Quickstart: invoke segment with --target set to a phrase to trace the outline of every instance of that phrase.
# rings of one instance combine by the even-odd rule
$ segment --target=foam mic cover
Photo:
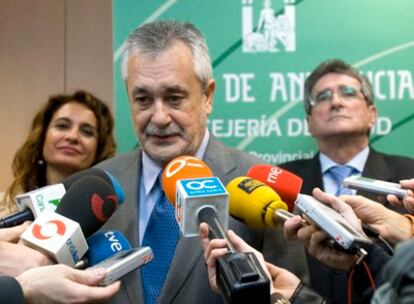
[[[214,176],[212,172],[209,168],[203,161],[196,158],[192,156],[181,156],[174,159],[168,163],[165,167],[163,171],[162,178],[162,186],[168,200],[174,205],[176,200],[176,182],[179,180],[194,178],[210,177]]]
[[[131,248],[130,244],[126,237],[119,231],[115,230],[110,230],[108,231],[99,231],[90,236],[87,240],[87,243],[89,247],[86,257],[88,262],[88,266],[92,266],[97,264],[102,261],[120,251],[123,251]]]
[[[265,184],[257,180],[247,177],[236,177],[228,183],[227,190],[230,195],[230,214],[236,218],[246,223],[248,226],[256,228],[261,228],[266,226],[275,227],[276,223],[273,221],[274,211],[278,209],[288,210],[288,206],[283,202],[278,194],[271,188]]]
[[[120,184],[117,179],[108,172],[97,168],[90,168],[83,170],[79,171],[69,176],[62,181],[66,188],[67,189],[75,182],[82,178],[86,176],[93,176],[98,177],[103,179],[110,184],[113,188],[118,198],[118,202],[121,203],[125,200],[125,195],[123,190]]]
[[[107,182],[101,178],[87,175],[81,178],[77,181],[73,183],[62,199],[56,210],[56,212],[79,223],[85,237],[89,236],[101,227],[118,207],[118,199],[112,186]]]
[[[302,184],[303,180],[298,176],[288,171],[278,167],[267,164],[263,164],[261,165],[255,165],[251,167],[248,171],[246,175],[249,177],[260,181],[271,187],[281,198],[288,206],[289,212],[292,212],[294,208],[296,199],[301,189]]]

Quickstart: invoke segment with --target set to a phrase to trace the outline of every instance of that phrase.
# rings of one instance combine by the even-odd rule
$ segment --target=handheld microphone
[[[76,182],[86,176],[93,176],[101,178],[109,183],[113,188],[120,203],[124,201],[125,195],[123,190],[116,178],[107,172],[96,168],[92,168],[83,170],[71,175],[63,180],[62,183],[47,186],[22,194],[16,196],[16,204],[19,210],[19,212],[10,215],[1,219],[0,220],[0,228],[11,227],[21,224],[26,221],[33,221],[41,213],[45,210],[55,211],[60,202],[61,199],[74,182]]]
[[[227,190],[230,194],[230,214],[241,221],[246,223],[248,226],[256,228],[262,228],[266,226],[275,227],[278,223],[276,219],[275,211],[279,209],[288,210],[288,206],[273,189],[260,181],[247,177],[236,177],[228,183]]]
[[[85,256],[81,261],[76,264],[75,268],[82,269],[95,265],[118,252],[126,250],[131,249],[131,245],[127,239],[120,231],[114,230],[104,231],[100,230],[92,235],[87,239],[87,243],[89,248]]]
[[[212,215],[211,223],[207,222],[218,237],[222,238],[226,238],[225,233],[219,232],[227,230],[228,220],[228,194],[221,182],[217,177],[213,177],[211,171],[204,162],[194,157],[188,156],[181,156],[169,162],[164,169],[162,177],[163,188],[167,198],[172,198],[171,201],[175,207],[175,211],[176,219],[181,231],[185,237],[197,236],[199,228],[199,216],[203,216],[205,220],[209,220]],[[217,227],[217,223],[221,223],[222,228]],[[208,213],[209,216],[203,215]]]
[[[196,158],[192,156],[188,156],[184,155],[176,158],[168,163],[163,172],[162,177],[162,186],[164,190],[166,196],[169,202],[171,202],[175,207],[176,197],[176,182],[179,180],[189,178],[208,177],[212,177],[213,174],[207,165],[203,161]]]
[[[21,224],[26,221],[32,221],[42,213],[46,210],[54,211],[65,193],[67,188],[63,183],[47,186],[24,193],[16,196],[16,205],[20,211],[0,219],[0,228],[8,227],[12,227]]]
[[[67,177],[63,182],[64,184],[69,186],[73,184],[73,183],[86,176],[93,176],[101,178],[111,185],[118,199],[118,202],[121,203],[125,200],[125,194],[118,180],[112,175],[108,172],[97,168],[92,167],[94,168],[90,168],[83,170],[79,171]]]
[[[104,180],[95,176],[86,176],[71,185],[70,190],[63,197],[56,210],[56,212],[65,216],[79,223],[85,236],[88,237],[100,228],[108,219],[118,207],[119,205],[118,199],[111,185]]]
[[[300,177],[286,170],[279,167],[266,164],[252,166],[247,172],[246,176],[260,181],[273,189],[287,205],[289,208],[289,212],[293,212],[294,205],[301,188],[303,181]]]
[[[45,253],[53,258],[58,262],[73,266],[78,262],[88,249],[85,238],[92,234],[101,227],[115,210],[118,205],[116,196],[112,187],[104,180],[95,176],[85,176],[72,184],[63,197],[55,213],[49,210],[42,213],[21,236],[24,244]]]
[[[163,174],[163,184],[167,197],[172,197],[176,212],[176,219],[184,236],[198,236],[198,227],[201,222],[207,223],[210,231],[209,238],[227,239],[226,232],[228,224],[228,194],[221,182],[217,177],[208,176],[200,177],[201,174],[212,174],[210,170],[205,163],[192,157],[185,156],[172,160],[165,168]],[[236,303],[254,301],[266,303],[270,302],[270,282],[255,255],[251,253],[241,253],[236,251],[229,240],[227,240],[229,253],[217,260],[217,272],[218,284],[227,303]],[[200,175],[193,176],[194,172]],[[175,184],[175,189],[171,186]]]

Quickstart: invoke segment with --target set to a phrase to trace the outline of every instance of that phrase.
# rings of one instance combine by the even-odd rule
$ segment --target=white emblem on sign
[[[263,6],[260,12],[259,19],[256,25],[254,24],[253,11],[253,0],[242,0],[242,24],[243,46],[243,52],[257,53],[262,52],[269,52],[274,53],[280,51],[283,46],[286,52],[292,52],[296,50],[295,16],[295,0],[284,0],[284,13],[276,16],[275,11],[272,6],[272,0],[263,0]]]

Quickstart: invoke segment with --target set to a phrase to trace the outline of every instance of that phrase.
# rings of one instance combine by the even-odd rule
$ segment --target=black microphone
[[[74,183],[87,176],[92,176],[100,178],[109,183],[115,192],[119,203],[123,202],[125,197],[124,191],[117,180],[112,175],[107,172],[97,168],[89,168],[73,174],[64,179],[61,183],[47,186],[16,196],[16,202],[20,212],[15,213],[0,219],[0,228],[17,226],[26,221],[32,221],[44,211],[49,210],[55,211],[62,198],[66,192],[72,185]]]
[[[104,180],[95,176],[86,176],[72,184],[70,190],[65,194],[55,212],[75,221],[80,224],[82,230],[86,237],[92,234],[100,228],[108,219],[117,208],[119,204],[116,194],[112,186]]]

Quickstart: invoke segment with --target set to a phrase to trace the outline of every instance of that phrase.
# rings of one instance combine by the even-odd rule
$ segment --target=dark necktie
[[[151,214],[144,236],[142,246],[150,246],[154,254],[154,258],[152,262],[147,264],[141,269],[141,273],[144,292],[144,299],[146,304],[151,304],[156,303],[159,296],[170,266],[175,250],[176,245],[179,238],[179,228],[176,222],[174,212],[174,207],[170,204],[161,188],[159,177],[152,190],[159,194]]]
[[[336,196],[344,194],[352,194],[352,190],[343,186],[343,180],[358,171],[356,169],[350,166],[342,165],[337,165],[339,166],[334,166],[328,169],[327,173],[333,178],[337,186],[337,190],[335,194]]]

